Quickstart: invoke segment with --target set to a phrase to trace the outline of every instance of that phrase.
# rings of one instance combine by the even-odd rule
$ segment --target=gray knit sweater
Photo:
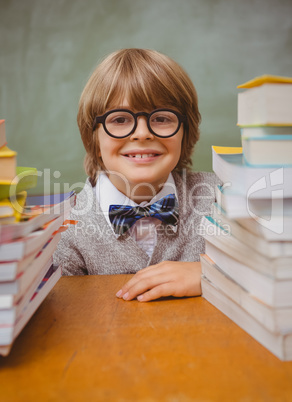
[[[107,274],[126,274],[135,273],[143,268],[165,260],[174,261],[199,261],[199,255],[204,252],[204,240],[198,233],[198,226],[203,215],[210,214],[211,205],[215,198],[215,186],[220,182],[214,173],[185,173],[179,174],[173,171],[173,176],[176,183],[179,207],[179,224],[175,233],[171,226],[162,224],[157,226],[157,243],[151,258],[141,249],[127,232],[123,235],[117,238],[106,220],[96,199],[95,192],[88,180],[83,189],[78,195],[75,210],[71,214],[70,219],[78,220],[78,224],[70,226],[68,230],[63,233],[54,256],[54,262],[61,264],[63,275]]]

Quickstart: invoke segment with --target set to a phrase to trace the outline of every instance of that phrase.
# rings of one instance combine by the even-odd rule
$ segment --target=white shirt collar
[[[112,183],[109,179],[105,172],[99,174],[95,189],[96,193],[97,200],[106,219],[110,226],[112,226],[109,217],[109,206],[113,204],[118,205],[145,206],[150,205],[162,198],[170,194],[175,194],[178,201],[176,186],[172,174],[170,173],[167,180],[164,185],[162,189],[152,198],[150,202],[143,202],[139,204],[130,199],[118,190]],[[177,227],[173,228],[177,230]]]

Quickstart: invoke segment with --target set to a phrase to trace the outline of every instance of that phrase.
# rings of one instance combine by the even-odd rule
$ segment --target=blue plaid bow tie
[[[159,219],[164,223],[176,226],[178,222],[178,204],[174,194],[169,194],[169,195],[159,200],[151,205],[144,207],[137,206],[137,207],[118,205],[110,205],[109,210],[109,217],[114,229],[115,233],[120,235],[124,233],[138,220],[144,217],[154,217]]]

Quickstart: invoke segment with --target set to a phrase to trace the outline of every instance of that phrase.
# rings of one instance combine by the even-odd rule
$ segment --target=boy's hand
[[[200,262],[184,262],[164,261],[158,264],[150,266],[139,271],[130,279],[116,295],[116,296],[125,300],[131,300],[136,298],[140,301],[148,301],[168,296],[180,297],[201,295],[201,266]]]

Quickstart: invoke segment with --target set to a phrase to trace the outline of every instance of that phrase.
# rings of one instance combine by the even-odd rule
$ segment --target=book
[[[32,316],[43,301],[60,278],[61,276],[61,268],[52,264],[47,271],[43,273],[43,275],[35,287],[31,294],[29,294],[30,297],[28,301],[22,309],[21,312],[18,312],[15,324],[11,326],[0,327],[0,355],[8,355],[11,349],[13,343],[16,338]]]
[[[12,224],[13,222],[17,222],[20,220],[22,212],[23,212],[25,202],[26,202],[27,195],[26,191],[24,191],[19,193],[12,199],[8,199],[10,198],[0,200],[0,217],[3,218],[7,218],[7,217],[11,218]],[[1,220],[0,221],[0,223],[4,223]]]
[[[198,232],[205,240],[206,248],[207,250],[207,242],[212,244],[219,249],[220,249],[227,255],[239,262],[244,261],[244,264],[256,271],[276,279],[292,279],[292,257],[282,257],[272,258],[263,255],[250,248],[250,247],[243,243],[230,233],[228,229],[221,226],[211,217],[209,216],[202,218],[201,222],[198,228]]]
[[[16,176],[14,180],[10,182],[4,181],[0,181],[0,200],[4,198],[8,198],[22,191],[30,189],[36,186],[37,184],[38,173],[36,168],[26,167],[16,167]]]
[[[10,296],[11,299],[18,300],[23,296],[33,279],[37,276],[43,265],[47,264],[55,250],[60,239],[61,234],[59,233],[52,237],[49,242],[45,245],[41,251],[40,255],[30,264],[21,271],[17,277],[10,281],[0,281],[0,308],[4,308],[2,302],[4,299],[7,304],[7,300]]]
[[[275,84],[283,83],[286,84],[292,84],[292,77],[288,77],[273,75],[263,74],[265,75],[258,76],[244,83],[237,86],[237,88],[251,88],[259,86],[266,83]]]
[[[0,226],[3,225],[12,224],[16,222],[15,217],[12,215],[8,216],[0,216]]]
[[[52,258],[50,258],[47,263],[42,266],[37,275],[34,279],[30,284],[25,293],[22,297],[12,303],[7,304],[5,307],[1,307],[0,312],[0,331],[5,326],[14,326],[19,318],[20,315],[24,310],[28,303],[35,293],[36,290],[43,279],[52,266]]]
[[[271,136],[291,136],[292,134],[292,126],[251,126],[253,127],[247,126],[248,127],[242,126],[240,129],[241,137],[253,138],[256,137],[264,137],[268,138]]]
[[[14,178],[15,180],[16,172],[16,157],[17,153],[14,151],[10,150],[6,145],[0,148],[0,182],[5,182],[3,183],[9,184]]]
[[[0,281],[9,281],[14,279],[31,263],[35,260],[40,252],[39,250],[36,250],[32,253],[31,253],[27,256],[19,260],[7,261],[0,261]]]
[[[289,228],[285,224],[287,218],[287,222],[292,222],[288,219],[292,217],[292,197],[288,198],[274,198],[273,200],[270,198],[248,198],[242,194],[239,194],[230,187],[218,186],[215,189],[216,198],[217,202],[229,218],[237,219],[240,218],[251,218],[262,222],[267,221],[267,225],[271,231],[278,233],[283,233],[285,230],[285,226],[289,233]]]
[[[6,137],[5,124],[5,120],[1,119],[0,120],[0,148],[1,148],[7,144]]]
[[[206,245],[205,252],[223,272],[239,284],[252,295],[264,303],[272,307],[292,307],[292,278],[276,278],[264,272],[260,272],[245,263],[245,259],[239,260],[228,255],[224,250],[220,249],[210,242],[206,240]]]
[[[45,245],[52,235],[63,223],[63,216],[58,216],[60,217],[54,219],[40,229],[34,231],[26,236],[16,239],[16,240],[0,244],[0,262],[9,261],[17,261],[23,259],[28,256],[38,251]]]
[[[12,202],[8,199],[2,199],[4,200],[0,200],[0,215],[1,219],[3,217],[13,216],[15,211]]]
[[[287,333],[283,334],[279,333],[275,333],[268,330],[243,308],[215,286],[203,276],[201,280],[202,290],[202,296],[213,305],[245,331],[272,353],[282,360],[287,361],[292,359],[292,333]]]
[[[274,135],[254,137],[249,137],[242,135],[241,139],[242,141],[243,154],[246,162],[251,165],[262,166],[275,166],[292,165],[292,135]]]
[[[284,241],[292,241],[292,216],[287,216],[279,217],[273,217],[273,223],[272,227],[268,228],[260,223],[257,218],[242,219],[238,219],[238,221],[242,227],[246,228],[250,232],[257,236],[261,236],[269,241],[277,240]],[[273,226],[280,230],[272,230]]]
[[[228,186],[234,193],[241,194],[249,199],[260,199],[271,198],[275,199],[292,198],[292,166],[287,166],[276,168],[274,166],[266,167],[254,167],[247,165],[244,159],[241,147],[224,147],[212,146],[212,169],[223,183],[225,188]]]
[[[220,269],[208,255],[201,254],[200,258],[202,270],[202,276],[204,277],[221,291],[240,306],[271,332],[282,333],[292,332],[292,307],[282,307],[274,308],[264,303],[256,298],[243,287]]]
[[[50,267],[53,262],[52,256],[50,256],[47,260],[43,262],[43,265],[38,267],[38,270],[35,276],[31,280],[25,290],[18,294],[0,294],[0,316],[2,310],[5,311],[3,310],[11,309],[17,306],[21,303],[23,299],[27,298],[27,295],[32,286],[36,286],[39,282],[45,271]]]
[[[292,111],[291,107],[292,101],[292,86],[291,82],[283,82],[279,83],[263,82],[261,85],[248,88],[238,94],[238,110],[237,123],[239,126],[252,125],[292,125]]]
[[[238,217],[234,218],[230,217],[218,202],[214,202],[212,206],[212,211],[211,215],[221,226],[228,227],[230,231],[233,235],[252,248],[256,248],[259,250],[268,250],[268,255],[272,256],[274,253],[273,249],[280,250],[275,252],[286,253],[288,249],[290,250],[292,246],[292,216],[273,216],[271,219],[271,215],[265,217],[266,221],[270,223],[270,228],[263,225],[262,222],[250,217],[244,217],[242,218]]]
[[[276,240],[267,239],[263,236],[259,235],[260,231],[256,234],[251,231],[249,231],[246,227],[241,225],[242,220],[238,221],[227,217],[224,211],[217,203],[213,203],[212,208],[212,218],[222,227],[229,232],[233,236],[252,249],[263,255],[271,258],[275,258],[283,256],[288,256],[292,257],[292,241],[283,241],[283,237],[276,238]],[[261,226],[260,224],[257,225]]]
[[[1,243],[5,243],[10,242],[18,238],[27,236],[27,235],[40,228],[47,223],[60,216],[63,216],[63,222],[67,219],[71,210],[74,206],[76,201],[76,194],[73,190],[71,193],[59,194],[48,196],[43,196],[36,198],[35,196],[31,197],[27,197],[27,204],[25,210],[27,220],[14,224],[0,225],[0,262],[2,260],[1,253],[2,250]],[[40,205],[36,205],[35,201],[39,201]],[[49,200],[49,204],[44,203]]]

